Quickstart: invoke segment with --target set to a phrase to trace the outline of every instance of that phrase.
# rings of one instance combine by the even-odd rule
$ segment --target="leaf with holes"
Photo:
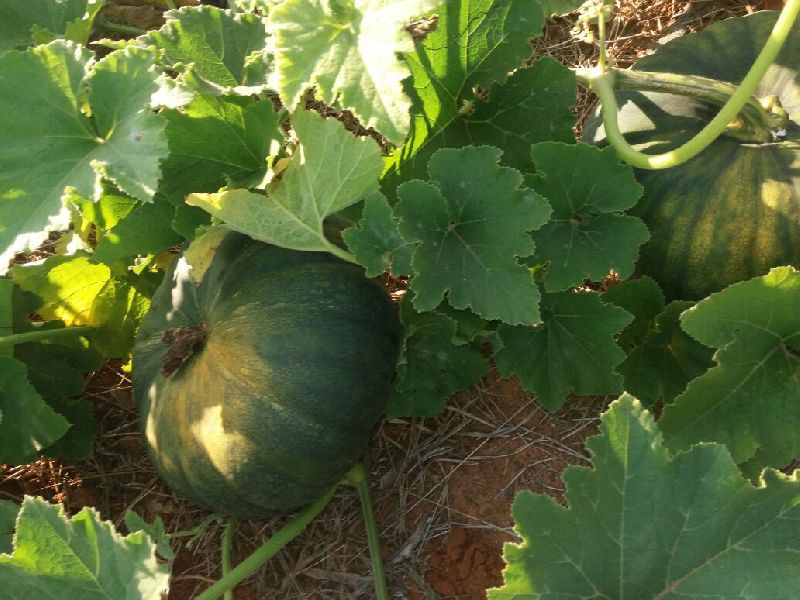
[[[278,80],[278,92],[291,111],[300,106],[305,92],[313,87],[316,98],[330,105],[337,102],[354,113],[366,127],[374,127],[394,144],[402,143],[408,131],[410,103],[400,83],[409,76],[408,68],[397,55],[413,50],[412,36],[404,27],[416,17],[425,16],[437,6],[441,0],[357,0],[349,2],[313,0],[285,0],[269,12],[269,28],[275,40],[275,58]]]
[[[591,145],[544,142],[534,146],[532,153],[537,173],[525,182],[549,201],[553,208],[552,220],[533,235],[537,248],[533,261],[548,264],[544,285],[546,292],[562,291],[581,284],[586,279],[598,281],[614,270],[624,279],[631,274],[638,254],[638,248],[650,237],[647,228],[640,219],[622,214],[626,210],[635,205],[642,193],[642,188],[636,181],[631,167],[620,162],[613,148],[599,149]]]
[[[425,176],[427,163],[435,151],[441,148],[486,143],[497,145],[507,152],[505,159],[522,168],[528,161],[530,142],[548,139],[572,138],[567,124],[568,107],[574,103],[574,76],[549,58],[510,77],[507,85],[501,85],[531,54],[530,39],[539,34],[544,23],[544,16],[537,0],[447,0],[438,10],[435,29],[420,40],[406,57],[412,76],[412,124],[409,140],[392,155],[386,185],[387,193],[404,181]],[[521,146],[522,164],[513,163]]]

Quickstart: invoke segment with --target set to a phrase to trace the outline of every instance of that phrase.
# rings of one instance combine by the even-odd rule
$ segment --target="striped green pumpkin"
[[[800,81],[800,27],[795,27],[774,65],[769,70],[755,94],[759,98],[777,96],[792,121],[783,139],[777,143],[748,144],[724,135],[687,164],[660,171],[637,171],[637,177],[645,189],[643,199],[631,213],[640,216],[651,230],[651,240],[643,247],[636,270],[659,281],[669,299],[700,299],[731,284],[765,273],[774,265],[800,265]],[[738,84],[753,63],[775,23],[777,12],[763,12],[745,17],[723,20],[698,33],[677,39],[635,64],[637,70],[697,75]],[[620,128],[630,143],[652,154],[668,151],[692,136],[716,114],[717,108],[687,97],[658,93],[624,93],[620,93]],[[602,142],[603,132],[596,122],[587,124],[586,138]]]
[[[175,491],[203,506],[232,516],[256,518],[287,512],[316,500],[345,474],[366,449],[371,432],[386,408],[399,347],[399,321],[382,283],[365,278],[363,270],[324,253],[300,252],[273,247],[232,232],[223,239],[199,285],[194,282],[182,257],[174,263],[157,293],[139,331],[133,357],[133,384],[144,440],[157,471]],[[175,360],[174,341],[178,332],[204,331],[183,361]]]

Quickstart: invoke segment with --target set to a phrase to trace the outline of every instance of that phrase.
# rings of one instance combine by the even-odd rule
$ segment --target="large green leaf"
[[[146,51],[131,48],[115,52],[93,65],[90,53],[70,43],[58,41],[23,52],[11,51],[0,57],[0,175],[0,273],[4,273],[10,258],[17,252],[34,248],[46,238],[48,232],[66,228],[71,214],[61,201],[67,186],[85,198],[96,199],[101,191],[100,178],[108,179],[128,194],[142,201],[151,201],[161,174],[159,162],[167,153],[167,143],[163,132],[165,121],[149,109],[150,96],[156,88],[152,71],[152,58]],[[93,115],[91,119],[85,115],[87,98]],[[24,90],[17,84],[25,81]]]
[[[287,248],[299,250],[331,250],[331,244],[326,238],[323,228],[324,218],[357,202],[378,188],[378,178],[383,166],[379,146],[370,138],[357,138],[349,133],[340,122],[334,119],[326,119],[312,111],[301,111],[293,115],[292,122],[301,145],[279,180],[268,188],[266,196],[241,189],[212,194],[191,194],[186,202],[202,208],[223,221],[229,228],[263,241]]]
[[[93,335],[93,341],[98,350],[107,356],[124,357],[130,352],[137,327],[148,307],[153,285],[146,277],[139,277],[129,274],[122,278],[116,276],[109,266],[102,264],[94,264],[88,256],[77,255],[73,256],[54,256],[41,263],[17,267],[12,270],[12,278],[22,289],[34,293],[43,300],[36,312],[44,318],[64,321],[68,325],[90,325],[97,328]]]
[[[458,309],[468,308],[487,320],[498,319],[511,324],[533,324],[539,321],[539,291],[528,268],[518,262],[518,258],[529,256],[534,250],[529,232],[545,224],[551,211],[546,202],[531,190],[519,187],[523,179],[519,170],[498,166],[501,150],[488,146],[438,150],[427,166],[432,183],[415,180],[402,184],[397,191],[400,199],[394,211],[400,219],[400,231],[407,240],[419,243],[413,254],[412,267],[415,273],[409,288],[415,293],[414,306],[419,311],[431,310],[440,304],[446,293],[449,304]]]
[[[636,181],[631,167],[620,162],[614,149],[609,147],[603,150],[591,145],[544,142],[534,146],[532,153],[537,173],[525,182],[547,199],[553,207],[553,214],[549,223],[533,234],[537,247],[534,262],[548,264],[544,285],[546,292],[562,291],[581,284],[586,279],[598,281],[614,269],[623,279],[632,273],[639,246],[649,238],[648,230],[640,219],[621,214],[635,205],[642,193],[642,188]]]
[[[520,83],[502,87],[492,86],[503,81],[531,55],[529,40],[540,32],[545,19],[537,0],[447,0],[437,11],[438,19],[436,29],[415,45],[414,51],[405,56],[412,74],[413,97],[411,134],[409,140],[392,156],[387,187],[394,189],[401,181],[425,177],[425,168],[434,151],[443,147],[456,147],[468,144],[492,143],[508,151],[507,160],[514,161],[521,142],[526,143],[520,155],[526,164],[530,142],[571,134],[565,130],[565,112],[575,99],[567,90],[575,85],[573,77],[551,61],[546,61],[530,69],[519,71]],[[538,105],[546,105],[552,110],[540,112]],[[490,94],[488,105],[484,101],[487,90]]]
[[[717,364],[703,375],[691,382],[685,392],[666,408],[659,423],[670,448],[684,448],[700,441],[717,441],[726,444],[734,458],[751,474],[756,474],[764,466],[783,467],[800,455],[800,272],[791,267],[775,268],[767,275],[734,285],[700,302],[681,317],[682,327],[699,342],[719,350],[713,356]]]
[[[523,492],[514,500],[513,513],[522,543],[505,545],[504,586],[489,591],[490,600],[643,599],[766,600],[797,598],[800,587],[800,481],[771,470],[765,472],[758,488],[743,479],[726,449],[718,444],[703,444],[671,457],[666,451],[652,416],[627,394],[615,402],[603,416],[599,435],[587,441],[594,468],[571,466],[564,472],[566,506],[559,505],[552,497]]]
[[[412,36],[404,28],[416,17],[425,16],[439,4],[442,0],[333,0],[285,0],[269,13],[269,28],[275,39],[275,55],[278,79],[278,93],[291,111],[299,106],[305,92],[313,87],[316,98],[330,104],[337,102],[354,113],[366,127],[374,127],[393,143],[402,144],[408,132],[410,103],[400,83],[411,74],[398,55],[413,50]]]
[[[0,356],[0,463],[11,464],[24,464],[36,458],[41,450],[51,445],[66,433],[70,425],[68,421],[45,402],[28,379],[26,364],[12,357]]]
[[[13,553],[0,555],[0,587],[7,598],[79,598],[83,600],[102,599],[153,600],[161,597],[167,591],[169,574],[167,565],[159,563],[155,555],[155,543],[142,531],[122,537],[108,521],[102,521],[95,510],[87,507],[70,519],[65,516],[63,507],[49,504],[40,498],[26,497],[17,519]]]
[[[542,324],[536,327],[512,327],[504,325],[497,330],[503,346],[496,351],[495,358],[499,372],[505,377],[518,376],[524,388],[535,395],[536,401],[551,411],[558,409],[569,394],[581,395],[608,395],[622,392],[622,379],[613,369],[625,359],[625,354],[616,344],[613,336],[625,328],[634,317],[619,307],[603,303],[597,293],[575,293],[570,291],[556,294],[545,294],[542,300]]]
[[[712,350],[694,340],[681,329],[679,317],[686,310],[692,306],[692,302],[674,301],[665,306],[665,298],[658,285],[648,277],[623,282],[604,293],[603,299],[624,309],[634,315],[635,319],[619,336],[617,341],[628,355],[624,362],[617,367],[617,371],[624,376],[625,390],[638,398],[647,406],[659,401],[669,403],[684,390],[689,382],[703,373],[712,365]]]
[[[236,94],[247,95],[259,93],[266,87],[271,65],[271,59],[266,49],[268,40],[263,19],[251,14],[236,14],[210,6],[186,7],[165,12],[166,23],[160,30],[151,32],[138,39],[138,45],[153,46],[158,50],[158,65],[171,72],[178,71],[177,84],[207,94]]]

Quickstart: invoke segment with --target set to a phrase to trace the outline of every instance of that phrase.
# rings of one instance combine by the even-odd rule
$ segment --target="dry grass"
[[[374,437],[372,480],[386,565],[394,597],[428,599],[445,597],[482,598],[480,591],[447,592],[447,577],[456,579],[459,560],[474,570],[484,569],[483,582],[497,585],[500,543],[513,538],[508,508],[516,490],[524,488],[561,497],[560,473],[567,464],[586,462],[581,444],[593,430],[604,400],[569,401],[569,408],[549,416],[513,384],[490,377],[474,388],[458,396],[438,419],[397,419],[384,423]],[[96,405],[101,421],[94,459],[74,466],[46,459],[21,467],[2,469],[0,496],[18,499],[25,492],[64,502],[71,512],[90,504],[120,527],[126,510],[133,509],[149,520],[160,514],[171,532],[189,530],[201,523],[209,514],[176,497],[158,480],[141,446],[128,376],[115,364],[89,378],[88,396]],[[370,566],[357,498],[352,490],[342,487],[326,510],[292,543],[238,590],[236,598],[351,599],[371,597]],[[674,0],[631,0],[620,3],[611,27],[610,59],[624,67],[659,45],[665,38],[701,28],[713,20],[761,9],[764,3],[729,0],[685,2]],[[215,521],[195,536],[176,539],[177,554],[171,599],[187,599],[218,577],[220,526]],[[575,19],[568,17],[551,20],[543,36],[534,42],[534,56],[550,55],[570,66],[585,66],[595,61],[595,47],[574,42],[569,33]],[[236,536],[234,560],[244,558],[286,519],[264,521],[241,522]],[[592,98],[581,91],[576,108],[576,120],[579,124],[592,107]],[[470,556],[452,547],[457,541]]]

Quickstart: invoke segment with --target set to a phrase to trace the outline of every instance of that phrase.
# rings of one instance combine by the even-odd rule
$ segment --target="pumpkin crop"
[[[193,280],[184,258],[177,259],[167,274],[139,331],[133,357],[134,390],[145,443],[158,472],[174,490],[199,504],[232,516],[257,518],[290,511],[320,498],[363,455],[373,428],[384,412],[394,374],[399,344],[399,325],[394,307],[381,283],[366,278],[362,269],[325,253],[291,251],[262,243],[232,232],[223,239],[199,285]]]
[[[800,30],[794,29],[754,95],[761,101],[776,98],[789,117],[782,129],[772,131],[768,142],[755,143],[723,135],[696,157],[683,165],[659,171],[637,171],[637,178],[644,187],[644,197],[631,213],[640,216],[651,230],[651,240],[643,247],[636,270],[657,279],[669,299],[700,299],[733,283],[764,274],[772,267],[780,265],[800,266],[800,81]],[[704,76],[738,85],[762,48],[776,20],[777,12],[761,12],[750,16],[723,20],[696,34],[677,39],[635,64],[634,70]],[[619,92],[619,129],[634,147],[652,154],[664,152],[691,138],[717,113],[718,107],[693,97],[651,92]],[[596,143],[605,137],[597,119],[587,124],[585,136]]]

